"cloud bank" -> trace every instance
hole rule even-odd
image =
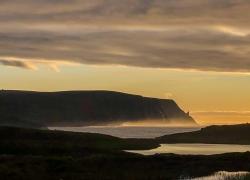
[[[84,1],[78,0],[67,1],[63,0],[14,0],[10,1],[2,0],[0,4],[0,65],[14,66],[29,69],[36,69],[35,64],[53,64],[57,62],[62,62],[95,65],[120,65],[141,67],[208,71],[227,72],[250,72],[250,2],[246,0],[130,0],[88,0]],[[7,60],[3,57],[14,57]]]

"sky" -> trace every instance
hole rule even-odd
[[[7,0],[0,0],[0,89],[15,89],[45,91],[72,90],[106,90],[119,91],[148,96],[174,99],[184,111],[189,111],[199,124],[230,124],[250,122],[250,0],[244,0],[107,0]]]

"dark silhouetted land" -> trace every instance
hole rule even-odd
[[[197,143],[218,144],[250,144],[250,124],[242,124],[238,125],[224,125],[220,126],[216,125],[203,128],[201,130],[192,132],[174,134],[170,135],[163,136],[158,138],[156,138],[159,142],[164,143]]]
[[[0,125],[11,126],[26,127],[41,128],[51,126],[74,126],[97,125],[103,125],[112,123],[117,124],[125,122],[132,122],[144,120],[160,120],[164,123],[195,124],[195,121],[188,114],[181,110],[173,100],[152,98],[145,97],[116,92],[106,91],[77,91],[55,92],[42,92],[20,91],[10,91],[2,90],[0,93]]]
[[[67,180],[98,179],[164,179],[177,179],[181,176],[195,177],[199,176],[208,175],[217,171],[225,170],[226,171],[250,171],[250,153],[233,153],[207,156],[203,155],[196,156],[192,155],[183,155],[165,154],[150,156],[146,156],[128,153],[122,150],[149,149],[158,147],[159,143],[158,139],[123,139],[105,135],[85,133],[80,133],[56,131],[28,129],[8,127],[0,127],[0,174],[1,180],[45,180],[63,179]],[[233,133],[237,128],[237,132],[250,127],[247,125],[239,126],[227,126],[221,128],[226,128],[228,133]]]

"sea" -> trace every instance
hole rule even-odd
[[[81,132],[98,133],[123,138],[153,138],[161,136],[166,135],[177,133],[189,132],[199,130],[202,128],[198,126],[192,127],[164,127],[166,126],[158,127],[153,127],[133,126],[89,126],[87,127],[49,127],[50,130],[70,131],[77,132]]]
[[[97,133],[102,134],[109,135],[122,138],[142,138],[146,139],[149,138],[153,138],[171,134],[178,133],[189,132],[199,130],[203,127],[193,127],[155,127],[121,126],[90,126],[88,127],[51,127],[48,129],[53,130],[67,131],[80,132]],[[250,145],[244,145],[222,144],[183,144],[161,144],[158,148],[147,150],[132,150],[128,151],[128,152],[146,155],[151,155],[165,153],[170,153],[186,155],[208,155],[225,153],[236,152],[243,152],[250,151]]]

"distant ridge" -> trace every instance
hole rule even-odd
[[[0,90],[0,125],[28,126],[35,127],[60,126],[74,126],[97,125],[104,125],[110,123],[114,123],[133,122],[143,120],[159,120],[165,123],[195,124],[195,122],[191,116],[183,111],[178,106],[173,100],[165,99],[152,98],[118,92],[108,91],[72,91],[50,92],[20,91],[16,90]]]
[[[240,144],[244,145],[245,144],[249,145],[250,143],[250,124],[246,123],[248,124],[227,125],[215,125],[206,127],[201,129],[202,130],[197,131],[182,133],[167,135],[157,138],[156,139],[161,143],[195,143],[216,144]]]

